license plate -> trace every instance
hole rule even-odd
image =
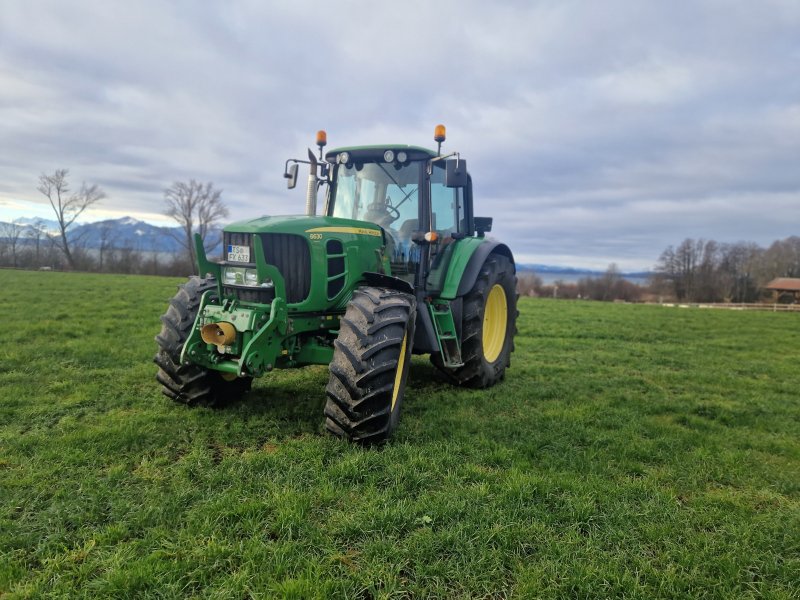
[[[229,245],[227,247],[227,260],[233,262],[241,262],[250,263],[250,250],[249,246]]]

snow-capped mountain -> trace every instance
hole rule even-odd
[[[178,227],[155,226],[128,216],[116,219],[110,219],[89,223],[74,224],[69,230],[69,239],[88,249],[112,248],[121,249],[132,249],[137,251],[174,253],[182,251],[183,247],[178,240],[183,238],[183,231]],[[33,226],[37,225],[42,228],[50,235],[58,235],[59,231],[57,221],[29,218],[14,219],[14,224],[24,227],[19,239],[23,245],[30,237]],[[211,230],[209,239],[218,239],[219,230]],[[8,224],[0,222],[0,239],[4,236],[3,226]]]
[[[124,217],[117,219],[111,219],[77,225],[71,229],[71,238],[78,240],[88,248],[114,247],[119,248],[129,248],[140,251],[171,252],[178,252],[182,247],[174,236],[181,236],[181,230],[177,227],[172,228],[155,226],[131,217]]]
[[[33,226],[35,225],[50,233],[58,233],[59,229],[58,222],[54,220],[22,217],[14,220],[13,223],[27,227]]]

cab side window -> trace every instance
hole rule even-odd
[[[463,198],[463,190],[459,188],[446,188],[445,183],[445,169],[443,161],[434,162],[431,177],[431,199],[432,219],[431,228],[444,237],[450,234],[464,229]]]

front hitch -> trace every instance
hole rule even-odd
[[[261,237],[256,234],[252,235],[257,277],[260,284],[274,286],[275,296],[269,305],[241,304],[237,299],[224,297],[222,291],[223,264],[208,261],[201,237],[195,233],[194,243],[199,271],[203,276],[210,274],[216,278],[217,292],[209,291],[203,295],[192,331],[182,350],[181,363],[192,363],[211,369],[239,376],[259,376],[273,368],[277,357],[282,353],[284,340],[289,330],[289,324],[285,281],[279,270],[266,262]],[[222,340],[223,344],[209,335],[224,329],[231,335],[231,328],[235,329],[234,339]],[[233,350],[237,355],[225,355]]]
[[[181,353],[181,362],[185,364],[191,363],[210,369],[233,374],[240,377],[251,376],[257,377],[274,368],[276,360],[282,353],[284,340],[289,329],[288,312],[285,301],[281,298],[277,298],[269,305],[269,310],[240,306],[233,302],[222,305],[210,303],[211,293],[207,292],[203,296],[193,329]],[[230,344],[220,346],[216,340],[203,339],[203,331],[207,333],[220,325],[236,328],[235,339],[229,340]],[[228,355],[233,351],[238,355]]]

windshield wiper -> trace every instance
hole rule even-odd
[[[383,170],[384,172],[398,188],[402,190],[405,186],[400,184],[384,166],[382,163],[376,162],[377,166]],[[414,193],[418,191],[418,188],[415,188],[405,195],[403,199],[396,205],[393,205],[393,208],[398,208]]]

